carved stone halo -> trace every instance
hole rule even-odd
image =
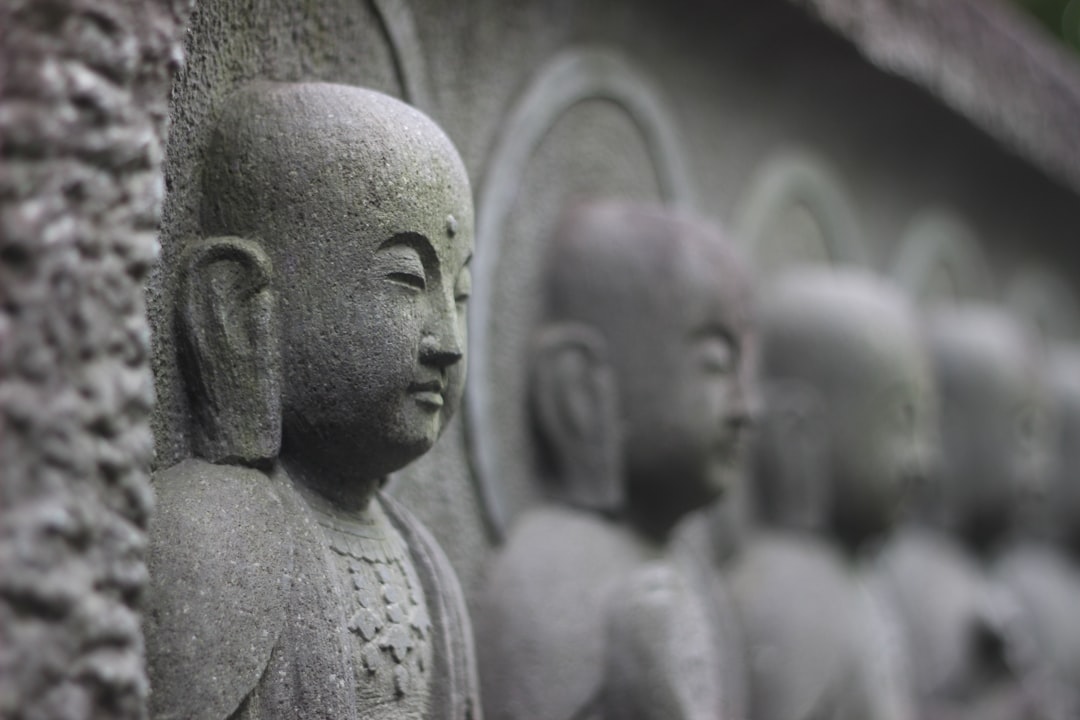
[[[507,343],[510,334],[530,331],[522,322],[511,327],[504,319],[510,311],[496,302],[503,288],[527,288],[537,271],[536,263],[517,263],[515,272],[506,274],[503,258],[523,251],[510,228],[518,218],[518,199],[534,159],[552,146],[544,144],[560,121],[592,100],[603,100],[606,107],[620,113],[637,134],[648,163],[649,183],[660,191],[656,200],[684,206],[692,205],[692,182],[675,123],[669,116],[661,95],[633,65],[616,52],[596,47],[567,49],[542,66],[510,111],[477,194],[476,256],[473,265],[474,281],[470,315],[470,375],[465,392],[468,445],[478,489],[490,533],[500,539],[513,518],[529,506],[538,492],[524,468],[516,444],[526,433],[521,426],[525,423],[515,412],[527,403],[519,394],[518,375],[528,365],[516,350],[520,336]],[[544,215],[553,222],[558,208]],[[543,204],[537,198],[530,198],[533,207]],[[603,186],[588,191],[604,193]]]

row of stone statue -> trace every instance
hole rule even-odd
[[[471,622],[455,575],[430,533],[380,488],[384,478],[430,449],[461,400],[473,219],[470,185],[454,147],[431,121],[403,103],[364,89],[328,84],[252,84],[223,101],[203,167],[202,237],[189,243],[176,274],[177,346],[191,407],[193,458],[156,474],[145,626],[154,718],[494,718],[498,720],[936,718],[1077,718],[1080,683],[1080,628],[1071,615],[1080,587],[1066,548],[1080,525],[1080,504],[1068,482],[1078,465],[1068,442],[1051,464],[1050,428],[1068,440],[1080,429],[1080,355],[1049,364],[1018,325],[992,308],[953,309],[923,321],[899,292],[868,274],[825,270],[797,272],[751,297],[751,282],[724,237],[708,224],[656,207],[599,201],[568,211],[550,242],[541,324],[535,328],[529,403],[540,454],[534,471],[551,501],[521,517],[488,570]]]

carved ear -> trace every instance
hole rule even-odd
[[[193,416],[193,443],[196,454],[214,463],[263,464],[278,456],[281,436],[281,376],[275,301],[270,283],[272,270],[270,260],[256,243],[233,236],[195,240],[187,247],[181,260],[177,291],[178,335],[179,358],[185,378]]]
[[[765,407],[759,427],[758,463],[762,470],[759,486],[759,510],[769,519],[784,526],[805,529],[819,529],[824,520],[831,494],[831,470],[829,466],[829,422],[820,394],[807,384],[793,381],[768,384],[765,390]]]
[[[608,512],[620,509],[623,499],[622,452],[616,381],[607,357],[607,344],[600,334],[585,325],[566,323],[547,327],[540,332],[534,344],[534,363],[531,389],[533,418],[542,442],[542,449],[553,489],[560,498],[576,506]]]

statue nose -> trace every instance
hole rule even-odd
[[[759,418],[760,410],[760,400],[755,388],[744,378],[738,377],[734,387],[730,401],[728,423],[735,426],[744,431],[753,427]]]
[[[463,357],[461,346],[456,339],[440,338],[429,333],[422,338],[420,348],[420,359],[422,363],[444,369],[451,366],[460,361]]]
[[[920,491],[925,487],[934,483],[938,474],[940,459],[938,451],[930,439],[919,438],[914,442],[911,452],[905,463],[904,472],[907,482],[911,485],[913,490]]]

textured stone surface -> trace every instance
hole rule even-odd
[[[148,418],[153,397],[142,285],[158,253],[156,234],[163,194],[161,163],[170,79],[182,59],[179,42],[189,4],[184,0],[92,2],[16,0],[0,8],[0,347],[0,714],[5,718],[145,718],[147,687],[137,604],[147,577],[143,556],[146,525],[153,501],[146,473],[153,447]]]
[[[1038,354],[1024,328],[994,305],[963,302],[929,315],[927,341],[941,408],[940,460],[933,481],[917,489],[912,517],[883,549],[878,581],[897,612],[910,653],[915,700],[925,713],[953,712],[979,718],[1001,716],[1028,702],[1028,712],[1044,713],[1054,697],[1048,688],[1031,685],[1033,636],[1031,628],[1017,621],[1017,599],[993,578],[994,561],[1005,553],[1024,506],[1041,482],[1047,450],[1048,430],[1038,382]]]
[[[159,506],[149,534],[150,587],[145,625],[152,714],[157,718],[369,718],[475,720],[479,715],[470,629],[459,584],[441,550],[409,513],[379,491],[386,476],[430,450],[460,403],[465,375],[466,310],[473,243],[472,193],[459,155],[440,128],[416,109],[382,93],[339,83],[248,83],[219,107],[203,169],[199,236],[188,240],[177,269],[177,342],[192,413],[193,457],[154,474]]]
[[[932,381],[913,307],[896,287],[864,271],[807,269],[786,274],[762,291],[760,371],[764,399],[749,492],[758,524],[741,539],[742,550],[720,568],[728,572],[734,604],[741,619],[747,660],[750,716],[760,718],[855,717],[864,718],[912,718],[904,656],[891,639],[890,614],[864,585],[864,561],[891,531],[902,504],[905,485],[923,476],[936,435]]]
[[[1034,164],[1076,190],[1080,188],[1080,127],[1075,120],[1080,113],[1080,61],[1028,18],[998,0],[955,0],[945,3],[934,0],[792,0],[811,9],[829,25],[853,41],[871,61],[922,86]]]
[[[334,81],[375,88],[417,103],[443,127],[462,154],[476,193],[478,226],[473,318],[488,304],[490,327],[484,335],[473,322],[470,384],[489,383],[488,403],[481,414],[470,404],[433,451],[393,478],[390,487],[435,533],[471,593],[496,535],[482,488],[500,488],[508,520],[534,503],[537,493],[521,472],[510,474],[516,458],[532,452],[523,406],[529,340],[521,331],[537,313],[538,289],[536,260],[562,208],[576,197],[617,196],[639,200],[673,200],[737,230],[741,208],[752,206],[753,182],[777,157],[815,158],[849,205],[834,212],[806,199],[804,205],[827,216],[806,221],[806,207],[796,206],[781,231],[834,227],[829,216],[853,218],[867,267],[886,269],[912,218],[928,206],[943,206],[963,218],[983,247],[996,278],[1026,259],[1048,262],[1069,283],[1079,275],[1080,246],[1072,242],[1077,195],[1001,145],[926,90],[872,65],[854,46],[788,0],[736,0],[720,3],[627,0],[440,3],[434,0],[219,0],[201,5],[192,19],[186,69],[176,82],[167,162],[162,261],[149,284],[158,403],[154,421],[159,466],[166,467],[188,454],[187,412],[173,357],[172,274],[181,247],[198,229],[198,179],[212,114],[226,94],[251,79]],[[495,435],[499,456],[494,472],[477,460],[476,445]]]
[[[703,718],[728,715],[733,688],[723,685],[725,662],[740,663],[736,652],[719,644],[721,622],[706,593],[697,560],[673,551],[672,531],[687,516],[727,492],[740,472],[753,395],[751,296],[746,273],[724,234],[711,225],[658,206],[612,201],[580,204],[564,213],[544,259],[542,313],[533,326],[528,399],[538,457],[518,460],[550,502],[548,507],[525,512],[492,564],[474,616],[485,712],[498,720],[604,718]]]

